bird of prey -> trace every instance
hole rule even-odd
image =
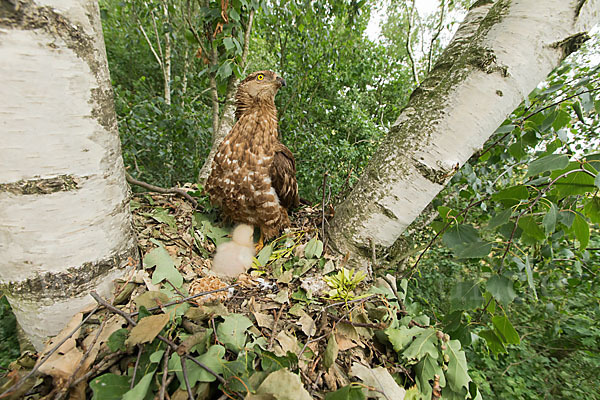
[[[271,239],[290,224],[287,210],[299,204],[298,190],[294,157],[290,150],[279,141],[277,110],[274,102],[274,98],[279,89],[286,84],[284,79],[271,71],[258,71],[247,76],[239,85],[235,99],[236,105],[236,123],[220,145],[213,161],[211,173],[205,185],[212,204],[221,208],[227,218],[236,223],[248,224],[260,228],[261,238]]]

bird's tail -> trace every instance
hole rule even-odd
[[[235,277],[247,271],[252,264],[255,253],[255,249],[253,241],[253,235],[254,229],[251,225],[241,224],[234,228],[231,241],[220,244],[217,248],[216,254],[213,260],[212,269],[215,273],[222,276]]]

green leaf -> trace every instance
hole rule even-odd
[[[494,327],[500,334],[505,343],[512,344],[520,344],[520,339],[518,334],[506,316],[496,316],[492,318],[492,322]]]
[[[451,303],[451,310],[468,310],[475,309],[481,306],[484,300],[479,287],[478,283],[471,281],[467,281],[463,282],[460,282],[453,287],[450,297]]]
[[[116,375],[111,373],[107,373],[92,380],[89,385],[93,392],[92,400],[121,400],[124,394],[130,390],[131,377],[122,375]]]
[[[273,249],[272,245],[268,245],[268,246],[263,247],[256,257],[260,266],[265,266],[268,262],[273,251]]]
[[[577,171],[557,180],[554,184],[554,188],[553,191],[557,192],[559,196],[563,197],[573,195],[579,195],[591,192],[597,189],[595,182],[595,178],[586,172]],[[550,176],[553,180],[570,171],[581,168],[580,164],[576,162],[571,162],[567,168],[560,170],[553,171]]]
[[[229,61],[225,61],[218,69],[216,76],[217,78],[226,79],[232,74],[232,69],[231,62]]]
[[[111,334],[108,340],[107,345],[112,352],[115,352],[119,350],[125,350],[126,348],[125,342],[128,336],[129,331],[125,328],[120,328],[122,329],[117,330]]]
[[[542,223],[544,227],[545,233],[546,235],[550,235],[553,231],[554,232],[558,216],[558,210],[555,204],[551,203],[548,211],[543,218]]]
[[[157,284],[161,282],[165,279],[167,279],[174,285],[179,288],[183,285],[183,277],[175,267],[175,263],[167,251],[161,244],[160,246],[150,251],[144,258],[143,263],[145,269],[156,267],[156,268],[152,276],[152,283]]]
[[[567,125],[571,120],[571,115],[562,109],[558,111],[556,118],[553,123],[552,126],[555,131],[558,131]]]
[[[576,113],[577,116],[580,121],[585,124],[585,120],[584,119],[579,101],[575,101],[573,104],[573,108]]]
[[[401,354],[408,360],[415,359],[420,360],[427,354],[434,359],[438,359],[438,348],[437,350],[438,340],[436,334],[436,330],[432,328],[427,328],[417,334],[415,338],[405,351]]]
[[[480,242],[480,239],[476,229],[471,225],[462,224],[458,224],[453,226],[447,230],[444,234],[442,238],[444,244],[450,248],[462,248],[465,244],[469,244],[473,243]]]
[[[144,399],[152,382],[152,378],[154,377],[155,370],[152,371],[143,376],[137,384],[133,388],[123,395],[122,400],[137,400]]]
[[[523,143],[522,145],[521,141],[518,141],[509,146],[509,152],[517,161],[520,160],[527,155],[527,154],[523,148]]]
[[[511,303],[515,298],[516,294],[513,287],[513,282],[509,279],[503,276],[497,275],[493,275],[488,281],[486,285],[487,291],[491,293],[493,297],[503,305],[507,305]]]
[[[203,354],[195,358],[210,368],[219,375],[223,372],[225,362],[224,357],[226,351],[224,347],[220,345],[213,345]],[[186,359],[185,364],[189,382],[191,387],[195,386],[197,382],[214,382],[217,378],[190,359]],[[182,371],[181,358],[178,353],[173,353],[169,359],[168,366],[170,372],[175,372],[180,383],[180,388],[186,390],[185,380]]]
[[[537,293],[533,280],[533,275],[532,270],[528,256],[526,256],[525,263],[525,267],[528,285],[532,290],[536,299],[537,299]]]
[[[598,197],[594,197],[585,205],[583,213],[594,223],[600,224],[600,198]]]
[[[408,329],[406,326],[401,326],[396,329],[389,327],[384,331],[393,347],[396,352],[400,353],[406,348],[408,344],[412,342],[414,337],[422,332],[426,329],[415,326]]]
[[[495,134],[502,134],[512,132],[516,126],[517,125],[512,124],[508,124],[506,125],[500,126],[495,132]]]
[[[230,51],[231,49],[235,48],[235,45],[232,38],[230,37],[226,37],[223,39],[223,43],[226,49],[226,51]]]
[[[594,185],[598,188],[600,188],[600,173],[598,174],[597,174],[594,180]]]
[[[176,224],[175,217],[169,214],[169,213],[166,209],[159,207],[158,207],[150,214],[152,218],[161,223],[165,223],[166,224],[170,227],[174,229],[176,229]]]
[[[540,227],[532,216],[524,216],[519,219],[518,226],[527,234],[535,239],[539,241],[543,241],[546,237],[545,232]]]
[[[494,229],[508,222],[512,213],[512,209],[506,209],[496,214],[488,223],[488,228],[490,229]]]
[[[327,393],[325,396],[325,400],[365,400],[365,395],[364,395],[360,386],[347,385],[338,390],[334,392]]]
[[[308,242],[305,248],[304,252],[307,259],[313,258],[314,257],[318,258],[321,257],[323,249],[323,243],[315,236]]]
[[[165,351],[163,350],[157,350],[150,355],[149,359],[151,363],[159,363],[162,359]]]
[[[580,246],[579,247],[580,250],[585,250],[588,245],[590,237],[590,231],[589,226],[587,222],[580,214],[576,214],[575,219],[573,224],[573,228],[575,236],[579,242]]]
[[[217,335],[220,341],[229,349],[237,353],[242,349],[243,349],[246,342],[247,335],[246,334],[247,329],[253,325],[251,321],[246,316],[238,314],[231,314],[224,317],[224,321],[217,326]]]
[[[487,345],[494,355],[498,355],[498,354],[507,352],[505,346],[503,342],[497,335],[493,330],[486,330],[478,332],[478,335],[486,340]]]
[[[492,247],[492,243],[483,241],[469,244],[454,249],[455,256],[458,258],[482,258],[488,256],[491,251]]]
[[[426,399],[431,399],[432,387],[429,381],[433,381],[437,374],[440,378],[440,385],[445,387],[445,376],[439,363],[438,360],[434,359],[427,354],[414,368],[418,389],[424,395]]]
[[[339,350],[339,347],[335,338],[335,335],[332,333],[329,338],[325,352],[323,356],[323,367],[327,370],[334,364],[337,358]]]
[[[529,198],[529,192],[525,186],[519,185],[520,186],[515,186],[504,189],[492,195],[492,199],[499,201],[506,200],[523,200]]]
[[[196,358],[202,363],[210,368],[218,374],[222,373],[223,371],[224,358],[226,351],[224,347],[220,345],[214,345],[209,347],[207,351]],[[217,378],[206,370],[195,363],[191,360],[186,360],[186,366],[189,372],[188,378],[190,381],[190,386],[194,386],[196,382],[214,382]]]
[[[465,354],[461,349],[461,343],[457,340],[452,340],[447,343],[447,354],[449,357],[448,368],[445,375],[448,385],[453,391],[460,392],[463,387],[468,388],[468,384],[471,379],[468,374],[468,371]]]
[[[286,368],[290,368],[298,362],[298,357],[293,353],[289,351],[287,352],[286,356],[277,356],[273,353],[268,351],[263,351],[260,358],[261,366],[262,370],[269,373],[274,372],[278,370]]]
[[[536,160],[530,163],[528,168],[527,177],[534,176],[542,173],[547,171],[551,171],[559,169],[564,169],[568,165],[569,161],[569,156],[564,154],[552,154]]]

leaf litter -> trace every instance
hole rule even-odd
[[[217,221],[217,213],[207,207],[198,212],[186,201],[172,196],[152,193],[134,195],[132,210],[142,256],[141,267],[116,284],[116,295],[102,308],[81,311],[37,357],[39,367],[32,369],[31,353],[14,362],[0,389],[10,398],[47,399],[140,399],[144,398],[209,399],[225,396],[236,399],[325,399],[334,400],[376,398],[402,400],[408,392],[411,398],[436,395],[432,386],[446,385],[442,390],[450,397],[465,394],[470,380],[459,341],[446,342],[428,322],[423,326],[407,314],[403,298],[397,298],[395,278],[377,279],[375,285],[369,286],[362,275],[345,269],[345,259],[329,255],[320,237],[321,213],[317,207],[304,207],[293,214],[293,227],[259,251],[250,272],[228,282],[213,275],[210,268],[216,245],[228,240],[232,227]],[[447,374],[440,379],[442,361]],[[406,284],[398,282],[406,295]]]

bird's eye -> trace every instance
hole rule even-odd
[[[262,81],[264,79],[264,75],[263,74],[259,74],[257,77],[257,78],[258,81]]]

